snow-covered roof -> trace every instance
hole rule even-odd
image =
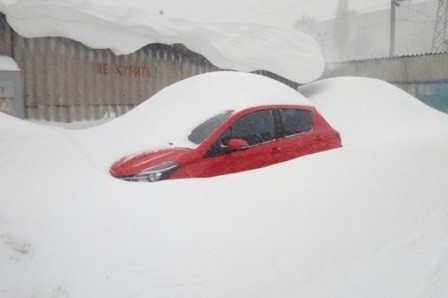
[[[61,36],[79,41],[92,48],[109,48],[117,54],[127,54],[135,51],[150,43],[161,43],[168,44],[181,43],[191,50],[203,55],[219,68],[245,71],[266,70],[298,83],[305,83],[317,79],[324,71],[324,61],[318,44],[313,38],[290,27],[279,27],[261,24],[248,23],[243,20],[230,23],[197,21],[193,19],[172,17],[160,14],[159,9],[154,7],[151,2],[140,6],[135,5],[136,0],[128,0],[126,5],[112,5],[92,0],[78,1],[39,0],[29,1],[12,0],[10,1],[0,1],[0,11],[4,12],[10,25],[21,35],[25,37]]]

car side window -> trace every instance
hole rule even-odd
[[[246,115],[239,119],[224,132],[216,143],[212,146],[206,156],[216,156],[229,152],[226,149],[229,139],[236,138],[242,139],[248,142],[250,146],[259,144],[270,141],[275,139],[275,127],[273,114],[273,110],[263,110]]]
[[[283,124],[284,136],[288,136],[302,133],[307,132],[313,130],[313,125],[312,116],[310,111],[293,109],[287,109],[283,110],[280,110],[280,114],[281,120]]]
[[[225,141],[231,138],[238,138],[243,139],[249,143],[249,145],[254,145],[269,141],[275,139],[275,129],[272,111],[270,110],[265,110],[252,113],[243,117],[233,124],[224,134],[224,141]]]

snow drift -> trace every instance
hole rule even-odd
[[[92,48],[109,48],[117,54],[127,54],[135,51],[150,43],[161,43],[168,44],[181,43],[193,51],[203,55],[217,67],[244,71],[267,70],[296,82],[305,83],[317,79],[324,71],[324,63],[320,49],[316,41],[310,37],[292,28],[246,23],[244,21],[231,23],[208,22],[192,19],[171,17],[159,14],[159,7],[147,2],[142,8],[128,0],[126,6],[109,4],[104,2],[72,0],[68,1],[50,0],[29,1],[25,0],[0,0],[0,9],[7,17],[8,22],[16,32],[25,37],[61,36],[79,41]]]
[[[188,136],[195,127],[209,118],[228,110],[241,110],[253,106],[275,104],[292,104],[311,105],[311,102],[292,88],[272,79],[260,75],[227,71],[220,71],[207,73],[182,80],[160,91],[144,103],[133,109],[132,113],[128,113],[100,127],[91,129],[100,135],[104,135],[104,131],[113,131],[112,135],[99,139],[95,133],[90,133],[91,139],[87,144],[96,144],[99,140],[104,147],[107,142],[108,154],[102,154],[100,158],[111,158],[105,163],[112,163],[118,155],[135,153],[155,149],[167,148],[169,146],[193,148],[197,146],[188,140]]]
[[[121,118],[95,128],[76,131],[27,123],[5,115],[0,115],[0,279],[2,297],[274,297],[446,297],[448,293],[448,191],[446,180],[448,174],[448,117],[424,105],[411,96],[384,82],[357,78],[339,78],[316,83],[300,89],[342,135],[344,148],[311,155],[258,170],[206,179],[187,179],[152,183],[129,183],[110,177],[107,172],[110,159],[121,151],[145,145],[145,129],[135,129],[143,125],[145,105]],[[129,145],[120,138],[126,133],[142,143]]]

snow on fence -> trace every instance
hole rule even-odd
[[[56,37],[32,38],[24,38],[15,33],[7,24],[5,18],[0,15],[0,36],[1,42],[0,55],[12,56],[17,62],[23,72],[25,117],[31,119],[65,122],[111,118],[124,114],[166,86],[193,75],[216,70],[218,69],[202,56],[192,52],[180,45],[173,45],[151,44],[129,55],[116,56],[112,51],[103,49],[92,49],[78,42],[66,38]],[[295,88],[298,84],[264,71],[259,71],[260,74],[272,77]]]
[[[361,60],[342,62],[326,63],[326,70],[321,78],[327,78],[341,76],[359,76],[375,78],[387,81],[399,87],[429,105],[448,114],[448,66],[448,53],[434,53],[429,54],[376,59]]]

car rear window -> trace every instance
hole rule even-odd
[[[282,121],[283,125],[284,135],[287,136],[291,135],[298,134],[310,131],[313,129],[313,125],[312,116],[310,111],[293,109],[286,109],[284,110],[280,110],[280,114]]]

